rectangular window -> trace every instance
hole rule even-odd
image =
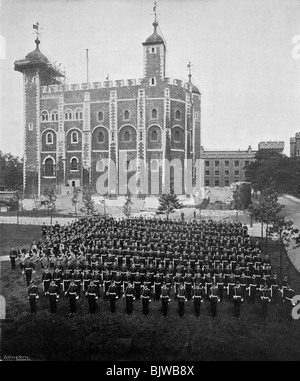
[[[199,113],[197,112],[195,112],[195,119],[198,120],[199,118]]]
[[[143,140],[143,133],[144,132],[140,131],[140,140]]]
[[[210,186],[210,184],[209,180],[205,180],[205,186]]]
[[[205,166],[208,167],[210,166],[210,162],[209,161],[205,161]]]
[[[229,167],[229,161],[225,161],[225,167]]]
[[[31,132],[33,129],[33,123],[29,123],[28,126],[28,128]]]
[[[216,170],[215,172],[215,176],[219,176],[219,170]]]
[[[225,170],[225,176],[229,176],[229,170]]]
[[[229,179],[225,179],[225,186],[229,186]]]
[[[215,186],[219,186],[219,180],[217,178],[215,181]]]
[[[215,167],[219,167],[219,161],[215,161]]]
[[[209,176],[210,172],[209,170],[206,170],[205,173],[206,176]]]
[[[234,172],[235,176],[239,176],[239,171],[237,170]]]
[[[249,165],[250,163],[250,161],[248,160],[245,161],[245,166]]]
[[[235,167],[238,167],[239,165],[239,161],[235,161],[234,164],[235,162]]]

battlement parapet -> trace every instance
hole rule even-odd
[[[44,93],[51,93],[73,91],[88,90],[92,89],[113,88],[137,86],[142,85],[143,78],[137,78],[133,79],[106,80],[101,82],[97,82],[76,84],[61,84],[57,85],[41,86],[41,91],[44,95]],[[166,77],[167,83],[174,86],[178,86],[190,91],[192,86],[187,82],[177,79],[169,77]]]

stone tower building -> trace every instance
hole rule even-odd
[[[72,187],[89,187],[94,194],[107,194],[113,197],[127,192],[128,187],[132,193],[145,195],[166,193],[171,186],[177,194],[191,194],[200,188],[200,132],[201,96],[197,87],[192,84],[190,75],[187,82],[166,76],[166,47],[164,39],[157,33],[158,23],[155,16],[153,33],[143,42],[143,77],[138,79],[116,80],[68,85],[61,82],[63,74],[49,62],[39,49],[40,41],[36,39],[36,48],[23,59],[15,62],[15,70],[24,74],[24,197],[40,196],[46,188],[54,188],[57,194],[62,194]]]

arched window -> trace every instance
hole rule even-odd
[[[76,109],[75,112],[75,119],[78,120],[82,120],[83,118],[83,114],[81,109]]]
[[[158,169],[158,164],[157,160],[153,160],[152,158],[151,163],[151,171],[157,171]]]
[[[71,138],[71,143],[78,143],[78,134],[75,130],[73,133],[72,131]]]
[[[46,144],[53,144],[53,134],[52,132],[48,132],[46,136]]]
[[[176,130],[174,134],[174,142],[181,142],[181,136],[180,131]]]
[[[157,109],[153,109],[151,112],[151,118],[153,119],[157,119]]]
[[[52,158],[48,158],[45,160],[44,169],[44,175],[46,176],[50,176],[48,177],[54,176],[54,160]]]
[[[104,133],[101,131],[100,131],[97,136],[98,143],[104,143],[105,139]]]
[[[128,110],[125,110],[124,113],[124,120],[129,120],[130,118],[130,114]]]
[[[53,112],[52,110],[51,116],[51,120],[54,121],[58,121],[58,113],[55,109]]]
[[[102,111],[99,111],[98,114],[98,121],[104,121],[104,115]]]
[[[78,159],[75,157],[71,159],[71,170],[73,171],[77,171],[78,169]]]
[[[123,141],[125,142],[129,142],[131,139],[130,132],[127,130],[126,130],[123,137]]]
[[[71,110],[66,110],[65,113],[65,120],[72,120],[73,119],[72,112]]]
[[[47,111],[43,111],[41,114],[41,121],[43,122],[48,121],[48,116],[49,118],[48,113]]]
[[[96,164],[96,171],[101,172],[103,172],[105,170],[105,166],[103,161],[101,160],[99,160]]]
[[[177,120],[181,120],[181,112],[178,110],[176,110],[175,115],[175,119]]]
[[[152,131],[151,134],[151,139],[150,137],[151,141],[157,141],[158,139],[158,133],[156,129]]]
[[[150,78],[149,82],[150,86],[155,86],[156,84],[156,80],[153,76],[153,78]]]

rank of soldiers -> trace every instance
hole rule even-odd
[[[104,299],[110,303],[110,313],[116,313],[116,301],[125,300],[127,314],[132,314],[134,303],[141,300],[145,317],[149,312],[149,304],[153,301],[162,301],[162,315],[167,317],[169,301],[177,301],[179,316],[183,317],[185,312],[185,304],[190,301],[194,304],[195,317],[199,317],[201,303],[205,301],[210,303],[211,316],[216,319],[218,302],[232,302],[234,306],[234,318],[239,318],[242,303],[246,301],[250,303],[262,302],[262,316],[266,319],[268,303],[291,302],[293,295],[293,291],[286,277],[280,282],[276,273],[272,273],[271,262],[268,254],[262,254],[258,243],[249,237],[246,226],[236,222],[230,222],[169,220],[154,218],[115,219],[110,217],[100,219],[92,217],[79,220],[65,226],[56,225],[49,227],[43,225],[42,230],[43,239],[37,244],[34,240],[28,252],[21,246],[18,252],[19,263],[27,285],[31,282],[32,276],[39,263],[42,272],[42,291],[45,297],[49,298],[52,313],[56,313],[58,297],[63,296],[70,300],[70,314],[76,314],[76,301],[85,296],[89,302],[89,314],[95,314],[98,299]]]

